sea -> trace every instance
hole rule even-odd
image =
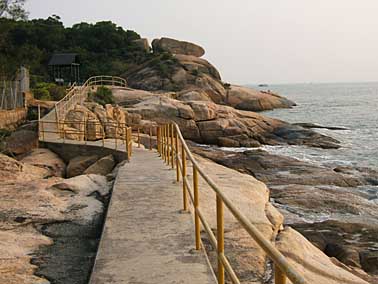
[[[263,112],[264,115],[280,119],[292,123],[313,123],[325,126],[336,126],[346,128],[345,130],[312,129],[341,141],[341,149],[321,149],[302,146],[263,146],[267,150],[273,153],[292,157],[321,165],[339,166],[369,167],[378,169],[378,82],[368,83],[318,83],[275,85],[270,85],[261,88],[254,86],[250,87],[273,91],[293,101],[298,105],[290,109],[279,109]]]

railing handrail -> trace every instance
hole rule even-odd
[[[97,76],[93,76],[86,80],[82,86],[78,86],[75,82],[71,87],[67,89],[67,94],[59,101],[55,103],[55,107],[56,119],[58,121],[62,120],[68,110],[73,107],[78,103],[83,103],[87,96],[87,88],[94,86],[109,86],[120,88],[127,88],[127,83],[126,79],[116,76],[101,75]]]
[[[305,284],[305,280],[287,260],[285,256],[268,240],[262,234],[220,189],[210,176],[207,175],[196,160],[187,145],[178,125],[174,122],[170,124],[158,127],[157,140],[158,138],[158,149],[162,156],[168,151],[168,158],[163,157],[170,163],[170,158],[172,158],[172,168],[174,168],[173,159],[175,155],[177,172],[177,179],[179,182],[179,169],[181,169],[183,179],[184,199],[184,211],[185,209],[185,187],[190,194],[191,189],[186,178],[186,157],[191,161],[193,168],[193,177],[194,197],[191,196],[194,205],[195,221],[200,220],[208,234],[212,243],[216,245],[218,260],[218,282],[224,284],[224,277],[220,271],[224,271],[224,267],[234,283],[240,283],[238,279],[223,252],[224,248],[218,249],[218,244],[224,246],[224,232],[219,232],[224,230],[223,223],[223,203],[227,207],[232,214],[249,234],[264,251],[270,259],[274,262],[276,283],[281,284],[286,283],[286,277],[290,279],[294,284]],[[196,203],[196,187],[198,187],[198,173],[216,194],[217,198],[217,226],[221,227],[217,229],[218,243],[216,239],[209,226]],[[196,223],[196,244],[200,242],[200,233]],[[178,141],[181,142],[182,154],[182,158],[180,161],[178,150]],[[176,146],[173,140],[176,139]],[[184,169],[185,175],[182,173]]]
[[[108,139],[104,129],[109,126],[114,127],[114,132],[110,138],[110,139],[114,139],[115,145],[115,150],[118,150],[118,145],[117,140],[124,141],[125,145],[125,151],[127,155],[127,158],[129,161],[132,154],[132,128],[125,123],[121,123],[116,121],[112,122],[88,121],[63,121],[59,122],[61,127],[56,126],[55,128],[51,129],[46,129],[46,127],[52,124],[57,126],[58,122],[54,120],[41,120],[40,115],[40,108],[38,108],[38,136],[41,141],[45,141],[49,142],[49,140],[46,140],[46,134],[56,134],[60,138],[62,143],[65,144],[67,140],[71,140],[66,138],[70,134],[74,134],[79,135],[84,140],[78,140],[83,142],[83,144],[87,144],[88,138],[89,135],[93,135],[102,141],[102,147],[105,147],[105,139]],[[69,129],[65,129],[64,124],[69,126],[73,124],[79,125],[79,129],[75,128]],[[88,125],[92,126],[101,126],[98,132],[96,128],[89,130],[87,128]]]

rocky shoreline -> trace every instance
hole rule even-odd
[[[289,260],[306,278],[309,283],[358,283],[377,283],[378,205],[370,201],[369,193],[359,188],[378,184],[378,172],[371,169],[344,167],[333,168],[314,165],[288,157],[279,156],[257,149],[262,145],[302,145],[311,147],[336,149],[340,147],[339,141],[311,130],[320,126],[311,124],[294,125],[256,112],[278,108],[289,108],[295,106],[294,102],[271,92],[264,92],[223,82],[217,69],[202,57],[205,50],[194,44],[164,38],[154,41],[153,48],[171,68],[168,73],[159,71],[153,62],[146,62],[129,70],[125,75],[133,88],[114,90],[113,96],[117,106],[99,104],[88,102],[70,111],[65,118],[72,122],[66,130],[86,128],[89,140],[101,139],[96,133],[104,133],[109,138],[125,134],[114,126],[118,123],[127,123],[147,134],[159,123],[176,122],[190,145],[201,165],[223,189],[229,197],[251,221]],[[6,257],[0,260],[0,282],[13,284],[24,283],[87,283],[97,248],[104,216],[116,173],[115,159],[112,155],[73,157],[67,160],[46,149],[34,149],[38,138],[34,130],[12,133],[4,149],[10,156],[0,154],[0,252]],[[226,251],[238,274],[244,283],[272,283],[272,264],[263,252],[230,215],[226,213]],[[204,213],[212,228],[216,228],[214,197],[213,192],[201,183],[201,201],[204,205]],[[222,150],[218,147],[247,147],[256,149],[237,153]],[[67,135],[67,139],[84,140],[80,135]],[[214,251],[207,245],[208,251],[215,267]],[[145,40],[139,40],[143,46],[148,46]],[[196,143],[211,145],[204,147]],[[203,236],[204,244],[209,241]]]
[[[376,217],[378,213],[378,204],[372,201],[370,195],[363,188],[367,186],[376,186],[378,179],[378,171],[367,168],[337,167],[333,168],[315,165],[289,157],[275,155],[259,149],[242,152],[229,151],[215,147],[206,147],[191,143],[191,149],[196,153],[227,167],[252,176],[265,183],[270,191],[270,199],[272,203],[285,217],[284,225],[290,226],[298,231],[328,256],[335,258],[352,269],[355,274],[371,283],[375,283],[378,279],[377,245],[378,241],[378,223]]]
[[[56,154],[48,149],[39,148],[30,150],[18,156],[19,161],[11,157],[0,154],[0,194],[1,198],[0,207],[0,250],[5,258],[0,259],[0,282],[13,284],[28,283],[59,283],[63,284],[78,283],[87,283],[90,275],[97,251],[105,215],[111,193],[113,181],[116,175],[117,167],[113,170],[115,163],[109,168],[101,162],[104,158],[93,159],[90,165],[83,163],[88,157],[76,157],[75,161],[71,161],[67,164]],[[71,168],[71,178],[66,178],[67,168]],[[87,168],[91,168],[91,173],[84,174]],[[77,170],[74,175],[72,169]]]

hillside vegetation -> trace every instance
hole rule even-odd
[[[0,17],[0,77],[10,78],[21,64],[30,68],[31,74],[40,81],[48,81],[48,62],[53,53],[78,53],[81,66],[81,78],[85,79],[93,75],[103,74],[112,75],[119,75],[127,69],[151,59],[153,56],[150,52],[142,48],[135,43],[135,40],[140,39],[140,34],[130,30],[125,30],[110,21],[99,22],[95,24],[83,23],[76,24],[71,27],[65,27],[58,16],[53,16],[46,19],[21,20],[17,21]]]

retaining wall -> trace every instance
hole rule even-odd
[[[121,162],[127,159],[127,153],[117,150],[99,146],[79,144],[70,144],[66,143],[66,144],[50,142],[40,142],[40,146],[47,148],[59,155],[63,160],[67,163],[73,158],[77,156],[85,156],[96,155],[100,158],[104,157],[111,154],[113,155],[117,163]]]
[[[10,110],[0,110],[0,129],[13,130],[22,123],[26,120],[27,114],[27,109],[25,108],[16,108],[18,109]]]

